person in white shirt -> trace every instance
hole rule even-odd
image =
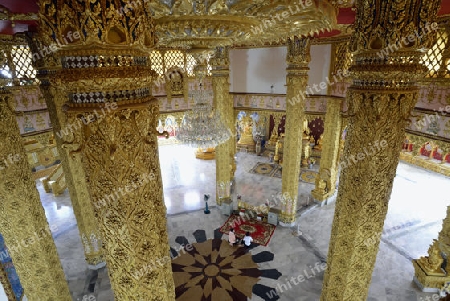
[[[251,247],[253,240],[254,239],[250,236],[250,232],[246,232],[246,233],[243,239],[242,240],[243,243],[247,250],[248,249]]]

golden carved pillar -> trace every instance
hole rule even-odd
[[[413,266],[415,271],[413,279],[418,286],[422,291],[433,292],[439,292],[447,282],[450,282],[450,265],[449,261],[450,253],[450,206],[448,206],[446,218],[443,221],[442,229],[438,236],[438,240],[434,239],[428,251],[428,256],[413,260]],[[444,270],[441,265],[444,261],[444,256],[448,259]]]
[[[315,181],[315,187],[311,193],[314,198],[315,199],[322,202],[326,200],[334,194],[338,172],[338,159],[340,142],[342,119],[341,115],[342,99],[338,98],[329,98],[327,102],[327,108],[324,127],[323,145],[322,146],[320,162],[320,169]]]
[[[440,1],[435,0],[424,2],[420,0],[394,1],[362,1],[357,1],[357,16],[355,24],[355,31],[350,47],[354,51],[353,64],[351,68],[353,81],[347,95],[349,106],[349,126],[344,150],[342,167],[329,248],[327,269],[325,273],[321,301],[350,300],[366,300],[386,214],[406,127],[410,113],[418,99],[418,89],[417,80],[425,73],[425,68],[420,62],[423,52],[422,48],[430,46],[433,39],[434,34],[427,29],[436,16]],[[371,238],[376,243],[366,244],[367,238]],[[402,16],[395,19],[391,16]]]
[[[0,264],[0,283],[2,286],[6,296],[8,299],[8,301],[17,301],[9,279],[7,274],[2,264]]]
[[[71,129],[72,125],[68,123],[62,108],[66,100],[64,88],[55,82],[50,85],[41,85],[41,90],[46,100],[47,106],[53,129],[67,184],[74,214],[76,218],[81,240],[83,245],[86,262],[90,269],[98,269],[106,265],[103,254],[102,247],[102,242],[97,221],[95,217],[94,210],[85,177],[85,173],[82,166],[82,160],[80,154],[69,155],[69,150],[63,147],[64,143],[69,142],[72,136]],[[76,124],[73,130],[76,130]]]
[[[0,158],[3,158],[0,167],[0,217],[0,227],[12,259],[24,289],[29,300],[63,300],[68,301],[72,300],[56,249],[35,182],[31,178],[31,169],[27,160],[27,156],[24,148],[14,112],[11,108],[12,102],[11,96],[3,90],[0,94],[0,145]]]
[[[214,92],[214,98],[215,110],[220,113],[224,125],[228,128],[231,138],[225,142],[216,147],[216,203],[221,206],[223,198],[230,198],[232,181],[234,177],[234,172],[236,168],[234,160],[235,136],[233,97],[229,94],[229,47],[217,47],[210,61],[212,77],[212,84]]]
[[[285,136],[283,150],[282,190],[283,197],[282,204],[282,209],[280,221],[282,225],[290,225],[295,223],[297,207],[299,178],[302,149],[302,139],[304,112],[305,101],[304,94],[308,80],[308,76],[310,56],[310,40],[294,38],[294,40],[288,39],[287,44],[287,72],[286,117]]]
[[[90,269],[97,269],[106,265],[102,254],[100,233],[91,202],[80,157],[68,155],[68,150],[62,147],[63,143],[71,139],[73,130],[74,132],[80,126],[67,123],[65,113],[61,110],[66,100],[66,93],[63,87],[53,82],[51,87],[47,77],[44,82],[42,79],[40,89],[45,99],[51,122],[66,181],[74,213],[76,218],[81,240],[83,244],[86,262]],[[37,58],[34,63],[35,67],[41,74],[51,70],[55,72],[61,68],[61,65],[53,54],[50,54]],[[29,44],[33,53],[39,53],[39,49],[44,47],[36,37],[29,36]]]
[[[150,66],[149,55],[151,47],[155,45],[154,23],[145,7],[144,0],[129,2],[130,7],[124,12],[117,10],[123,2],[113,0],[91,1],[41,1],[40,12],[42,39],[47,46],[53,35],[60,41],[77,31],[79,40],[61,46],[57,53],[63,68],[39,74],[45,84],[61,86],[66,102],[63,108],[67,117],[66,124],[72,125],[73,130],[62,145],[75,160],[81,159],[88,190],[103,241],[103,247],[115,300],[175,300],[175,292],[170,260],[166,223],[166,208],[164,204],[156,132],[159,111],[157,99],[150,94],[155,73]],[[85,13],[88,20],[78,23],[80,12]],[[55,20],[62,20],[55,25]]]

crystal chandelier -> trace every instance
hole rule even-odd
[[[219,112],[213,111],[211,103],[212,95],[202,88],[202,83],[200,83],[199,90],[192,91],[191,96],[193,98],[194,102],[192,109],[185,114],[182,121],[177,135],[177,139],[186,144],[192,147],[205,149],[208,148],[212,148],[228,140],[231,136],[230,132],[222,121]]]

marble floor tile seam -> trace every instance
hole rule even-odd
[[[407,235],[412,233],[410,232],[421,230],[428,228],[429,228],[438,224],[442,224],[442,220],[435,220],[437,221],[427,223],[422,225],[412,226],[408,228],[404,228],[399,231],[398,233],[390,235],[383,235],[384,238],[388,240],[390,240],[398,238]]]
[[[384,242],[387,246],[398,254],[407,259],[408,260],[412,260],[414,259],[407,251],[402,248],[397,246],[392,242],[387,239],[382,238],[381,241]]]

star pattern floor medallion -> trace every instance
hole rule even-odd
[[[244,247],[238,246],[231,247],[226,239],[221,239],[215,238],[200,242],[190,244],[188,248],[180,251],[178,256],[172,260],[172,267],[176,290],[176,301],[246,301],[251,297],[254,292],[254,287],[262,277],[272,278],[274,275],[278,278],[282,274],[277,271],[271,271],[271,275],[267,276],[265,272],[260,270],[258,264],[259,260],[254,261],[254,257],[259,258],[258,256],[246,251]],[[273,260],[273,256],[265,257],[269,260]]]

